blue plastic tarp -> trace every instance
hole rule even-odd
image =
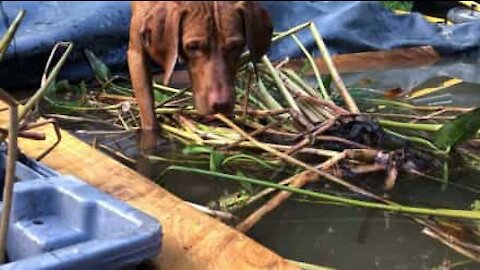
[[[0,87],[8,89],[24,87],[38,87],[40,78],[49,54],[55,43],[61,41],[72,41],[75,47],[74,51],[62,71],[61,77],[73,80],[86,79],[93,75],[84,55],[84,49],[91,50],[114,71],[127,72],[126,55],[130,17],[130,1],[9,1],[0,3],[0,33],[4,33],[21,8],[26,10],[26,15],[0,67]],[[431,45],[441,54],[446,55],[477,51],[480,43],[480,21],[450,26],[427,23],[420,14],[414,14],[399,16],[393,14],[384,8],[379,1],[339,1],[262,1],[265,7],[272,17],[275,31],[283,31],[307,21],[313,21],[320,31],[331,53],[335,54],[383,50],[398,48]],[[274,43],[268,55],[275,61],[288,56],[292,58],[303,54],[291,38]],[[314,39],[306,29],[297,34],[309,51],[318,55]]]

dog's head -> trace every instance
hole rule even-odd
[[[195,105],[200,114],[206,115],[219,112],[229,114],[233,111],[235,100],[234,82],[237,70],[239,57],[247,46],[254,61],[258,61],[270,48],[273,29],[270,17],[259,2],[249,1],[169,1],[158,5],[149,13],[141,30],[142,39],[144,46],[153,59],[165,69],[163,83],[168,84],[179,55],[187,63],[194,93]]]

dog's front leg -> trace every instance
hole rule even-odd
[[[140,112],[141,128],[144,130],[156,130],[158,127],[156,116],[154,109],[154,99],[152,89],[152,78],[147,65],[146,56],[140,42],[139,37],[134,36],[130,41],[128,52],[128,64],[132,83],[136,99]]]

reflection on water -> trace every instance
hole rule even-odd
[[[421,234],[422,227],[405,218],[394,215],[385,215],[381,212],[329,206],[309,206],[302,203],[288,202],[259,223],[249,234],[255,239],[283,255],[293,259],[334,267],[338,269],[429,269],[433,266],[440,264],[445,257],[461,259],[461,257],[455,254],[446,247],[439,244],[427,236]]]
[[[303,203],[291,200],[280,207],[266,217],[248,233],[251,237],[287,258],[344,269],[429,269],[440,265],[445,258],[457,262],[465,259],[437,241],[421,233],[422,227],[402,216],[375,211],[309,203]],[[451,89],[448,97],[453,105],[480,106],[479,83],[480,64],[464,60],[456,61],[446,60],[429,67],[414,68],[344,74],[343,78],[348,86],[384,89],[400,88],[405,89],[418,89],[435,84],[443,78],[459,77],[466,82]],[[435,207],[446,207],[467,208],[478,197],[478,193],[452,187],[443,191],[438,183],[423,179],[402,177],[398,181],[392,199],[412,205],[431,205]],[[127,164],[152,179],[156,178],[164,168],[170,164],[163,162],[151,162],[140,155],[139,143],[145,153],[156,153],[164,156],[177,153],[182,150],[178,146],[163,140],[156,140],[148,136],[132,136],[97,136],[98,143],[103,143],[115,149],[121,149],[124,154],[136,159],[136,164]],[[233,192],[239,189],[239,184],[214,180],[208,177],[181,173],[176,174],[170,173],[162,181],[163,186],[183,199],[200,204],[204,204],[223,195],[225,191]],[[479,172],[458,169],[452,171],[452,182],[465,183],[480,190]],[[480,269],[480,264],[469,264],[455,269]],[[95,138],[90,135],[81,135],[82,140],[90,142]],[[68,129],[75,130],[86,127],[63,125]]]
[[[427,98],[418,101],[418,104],[426,105],[432,102],[443,102],[442,105],[455,106],[480,106],[480,97],[479,93],[480,77],[480,66],[478,58],[474,57],[466,57],[459,59],[444,59],[430,66],[407,68],[395,68],[379,71],[377,70],[346,74],[341,75],[347,86],[352,87],[368,88],[384,90],[399,88],[405,90],[410,91],[437,86],[442,82],[450,78],[456,78],[461,79],[464,83],[449,88],[435,93],[427,97],[436,96],[430,100]]]
[[[442,244],[421,233],[422,227],[409,219],[395,214],[390,214],[378,211],[323,205],[307,204],[293,201],[289,201],[265,218],[250,231],[249,235],[260,242],[287,257],[298,260],[321,264],[334,267],[338,269],[430,269],[434,266],[438,266],[445,258],[455,261],[461,261],[465,259]],[[478,199],[478,194],[458,189],[450,188],[442,192],[440,185],[421,179],[411,179],[407,180],[403,178],[395,185],[394,199],[410,205],[430,205],[438,207],[450,207],[467,208],[474,199]],[[479,178],[465,173],[457,173],[451,178],[464,183],[474,181]],[[467,267],[458,269],[479,269],[479,264],[471,264]]]

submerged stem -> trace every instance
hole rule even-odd
[[[180,166],[171,166],[166,170],[189,172],[213,176],[219,178],[244,182],[285,191],[318,199],[341,203],[352,206],[368,208],[402,213],[422,215],[441,216],[445,217],[469,219],[480,220],[480,212],[476,211],[472,211],[449,209],[435,209],[405,206],[397,204],[393,205],[389,205],[341,197],[323,193],[280,185],[267,181],[260,180],[242,176],[237,176],[199,169]]]

